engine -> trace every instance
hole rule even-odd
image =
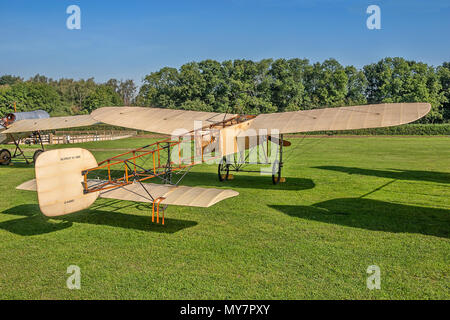
[[[50,118],[50,116],[46,111],[42,110],[37,110],[35,111],[10,113],[8,114],[0,120],[0,125],[6,128],[7,127],[16,121],[28,119],[35,119]]]

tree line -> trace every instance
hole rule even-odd
[[[132,104],[135,95],[136,87],[133,80],[128,80],[120,81],[115,79],[111,79],[104,83],[96,83],[93,78],[77,80],[64,78],[56,80],[38,74],[25,81],[22,77],[8,75],[0,76],[0,114],[12,112],[12,106],[15,101],[18,111],[30,111],[40,109],[47,111],[53,116],[57,116],[83,114],[87,114],[91,112],[95,109],[104,106],[121,106],[127,104]]]
[[[313,63],[306,59],[264,59],[260,61],[240,60],[218,62],[214,60],[187,63],[178,68],[165,67],[146,76],[138,92],[132,80],[120,81],[113,79],[101,84],[95,83],[93,78],[86,80],[61,79],[57,81],[38,75],[26,81],[18,77],[7,75],[0,78],[0,110],[3,111],[13,101],[31,110],[41,108],[55,115],[88,113],[101,106],[112,105],[134,105],[191,110],[253,114],[300,110],[372,103],[393,102],[429,102],[432,106],[432,111],[419,122],[428,123],[450,122],[450,61],[436,67],[421,62],[411,61],[396,57],[383,59],[359,69],[353,66],[344,66],[334,59]]]
[[[449,101],[450,97],[450,63],[446,62],[436,68],[421,62],[409,61],[402,58],[386,58],[358,69],[353,66],[344,66],[334,59],[330,59],[312,64],[307,59],[266,59],[256,62],[249,60],[239,60],[219,62],[212,60],[186,63],[178,69],[167,67],[146,76],[136,99],[138,105],[209,111],[256,114],[260,113],[289,111],[370,103],[411,102],[430,102],[433,109],[422,122],[435,123],[450,121]]]

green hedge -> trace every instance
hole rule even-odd
[[[125,127],[122,127],[110,125],[102,123],[100,123],[95,125],[82,127],[67,128],[52,130],[48,130],[51,131],[56,131],[60,132],[65,131],[94,131],[111,130],[132,131],[138,131],[134,129],[129,129]]]
[[[398,126],[381,128],[363,129],[356,130],[334,131],[327,131],[309,132],[304,134],[311,135],[376,135],[450,135],[450,122],[445,124],[409,124]]]

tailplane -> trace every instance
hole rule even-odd
[[[89,207],[98,197],[98,192],[84,194],[83,179],[82,171],[90,168],[97,167],[97,162],[93,155],[87,150],[80,148],[68,148],[47,151],[41,154],[37,159],[35,166],[36,185],[40,210],[45,216],[58,216],[67,214],[82,210]]]

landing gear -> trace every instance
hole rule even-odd
[[[281,180],[281,169],[283,166],[283,147],[284,143],[283,139],[283,135],[281,133],[278,147],[277,154],[280,156],[280,160],[276,159],[273,163],[272,170],[272,183],[275,184],[279,184]]]
[[[272,169],[272,181],[274,185],[278,184],[281,180],[281,172],[283,164],[283,157],[282,159],[283,153],[283,146],[284,142],[283,139],[283,135],[280,135],[280,138],[277,152],[279,156],[279,161],[278,159],[274,161]]]
[[[219,181],[221,181],[228,180],[229,174],[229,164],[227,164],[226,157],[223,157],[218,166],[218,173]]]
[[[20,137],[16,137],[12,134],[8,134],[8,138],[14,143],[15,149],[13,155],[6,149],[2,149],[0,152],[0,165],[8,165],[11,161],[12,158],[24,157],[23,158],[26,164],[35,163],[39,155],[44,151],[44,147],[41,136],[39,131],[32,132],[32,137],[25,140],[25,144],[31,144],[34,140],[34,143],[40,143],[41,148],[35,151],[32,157],[26,155],[24,151],[20,146],[20,142],[24,140]]]
[[[0,165],[9,165],[11,161],[11,155],[10,151],[6,149],[2,149],[0,152]]]
[[[37,159],[40,155],[41,154],[45,151],[43,150],[39,149],[35,151],[33,155],[33,163],[36,164],[36,161]]]
[[[226,157],[222,158],[218,166],[218,175],[219,181],[229,180],[230,176],[229,172],[249,172],[260,173],[260,170],[246,170],[241,168],[245,167],[248,163],[249,153],[246,155],[242,155],[238,160],[236,153],[234,156],[234,163],[227,163]],[[272,168],[272,181],[274,185],[286,181],[282,178],[281,174],[283,163],[283,147],[285,143],[283,140],[283,135],[280,135],[280,138],[275,140],[276,150],[272,151],[277,153],[276,154],[277,159],[273,161]],[[268,152],[267,150],[266,162],[260,162],[257,164],[270,164],[268,157]],[[285,144],[288,146],[291,144]],[[263,146],[265,144],[260,144]]]
[[[281,178],[281,166],[279,161],[277,160],[275,160],[273,164],[272,171],[272,181],[274,185],[278,184],[280,182]]]

